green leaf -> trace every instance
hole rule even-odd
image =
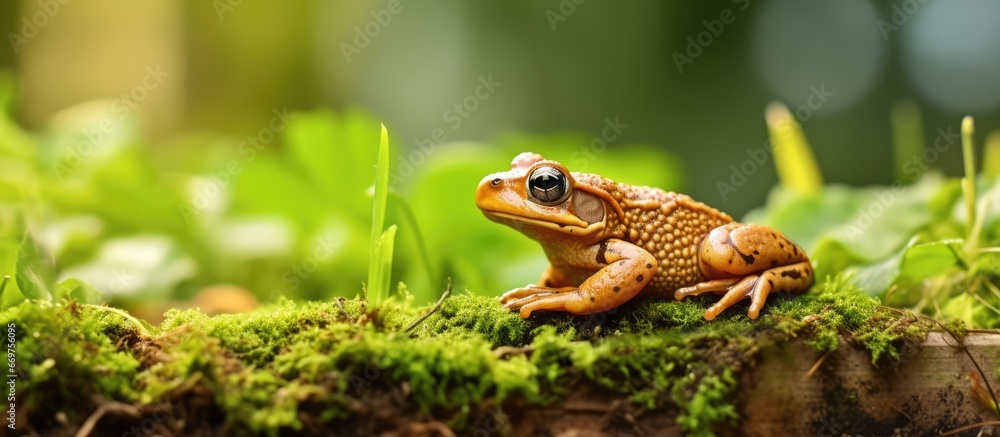
[[[18,286],[24,296],[29,299],[42,300],[49,300],[53,298],[54,271],[51,261],[43,256],[38,249],[35,240],[28,233],[20,245],[17,259],[15,277]]]
[[[82,280],[75,278],[69,278],[58,283],[58,295],[61,297],[70,297],[76,299],[78,302],[86,304],[101,304],[106,302],[106,298],[103,294],[88,283]]]
[[[375,120],[359,112],[336,114],[328,110],[296,113],[284,133],[291,170],[304,182],[314,190],[324,194],[329,202],[337,202],[338,208],[350,213],[365,214],[370,206],[368,198],[364,194],[370,185],[369,172],[372,164],[376,159],[377,149],[370,146],[378,140],[375,128],[379,125]]]
[[[936,276],[958,265],[957,255],[960,251],[964,241],[960,239],[951,239],[922,243],[917,243],[919,237],[913,237],[904,247],[893,255],[883,260],[863,266],[853,267],[846,270],[854,274],[854,280],[858,287],[866,291],[870,295],[878,295],[884,293],[894,284],[902,278],[916,281]]]
[[[964,243],[963,239],[948,239],[939,241],[917,244],[908,249],[899,276],[917,280],[936,276],[951,268],[958,266],[958,255],[961,251]]]
[[[374,301],[376,305],[380,305],[389,295],[390,289],[394,247],[394,241],[397,229],[397,225],[392,225],[379,237],[374,257],[377,261],[375,282],[373,288],[375,297]]]
[[[392,254],[396,227],[392,227],[383,233],[387,203],[389,175],[389,146],[387,129],[382,124],[379,149],[376,166],[375,195],[372,220],[369,269],[368,274],[368,294],[376,306],[381,304],[388,295],[389,282],[388,278],[391,273]]]
[[[878,295],[886,292],[897,279],[900,274],[902,262],[905,257],[907,250],[917,241],[915,236],[905,247],[898,251],[892,256],[880,261],[865,265],[853,267],[846,270],[852,277],[857,286],[871,296]]]

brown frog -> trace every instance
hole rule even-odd
[[[705,319],[712,320],[724,310],[744,299],[751,299],[747,316],[756,320],[770,292],[778,290],[804,294],[813,283],[813,269],[805,252],[780,232],[762,225],[737,223],[728,215],[684,195],[655,188],[617,183],[598,175],[570,172],[564,165],[527,151],[514,158],[510,171],[489,175],[482,180],[476,191],[476,204],[490,220],[510,226],[542,244],[550,264],[537,284],[511,290],[500,297],[501,304],[527,318],[535,310],[563,311],[583,315],[610,310],[641,294],[645,297],[661,298],[672,295],[676,299],[710,292],[723,296],[705,312]]]

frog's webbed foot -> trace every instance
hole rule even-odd
[[[769,295],[775,290],[801,293],[809,289],[813,281],[812,267],[803,251],[785,236],[770,228],[761,225],[732,223],[712,230],[699,247],[699,256],[702,273],[711,280],[675,290],[674,296],[677,301],[685,297],[710,292],[724,296],[705,312],[705,320],[712,320],[727,308],[747,298],[751,300],[748,316],[753,320],[758,317]]]
[[[561,287],[557,288],[533,285],[529,285],[511,290],[503,294],[499,299],[504,308],[511,310],[520,310],[523,317],[527,318],[534,309],[558,309],[556,308],[541,308],[540,304],[530,308],[529,305],[540,301],[547,298],[556,297],[560,294],[567,293],[578,292],[578,287]],[[551,301],[554,299],[546,299]]]

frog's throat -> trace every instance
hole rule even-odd
[[[526,225],[531,227],[547,229],[567,234],[585,236],[594,234],[604,230],[606,226],[604,221],[589,224],[583,220],[579,220],[577,224],[554,223],[550,221],[545,221],[508,213],[493,211],[483,211],[492,218],[497,219],[513,224],[517,223]]]

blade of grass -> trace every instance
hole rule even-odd
[[[372,302],[377,306],[381,304],[389,296],[394,247],[394,239],[396,234],[397,226],[392,224],[381,236],[378,241],[375,256],[378,262],[375,281],[373,288],[375,298]]]
[[[806,194],[819,192],[823,184],[822,177],[815,159],[807,140],[798,123],[785,105],[779,102],[772,102],[767,106],[765,116],[770,137],[773,144],[773,153],[775,157],[775,163],[781,184],[786,188],[797,192]]]
[[[974,257],[979,242],[973,238],[975,233],[976,215],[975,171],[973,146],[974,122],[972,116],[967,116],[962,119],[961,129],[964,170],[965,175],[961,182],[966,208],[967,218],[966,222],[967,226],[966,252],[967,256]]]
[[[388,280],[384,285],[381,281],[383,277],[383,264],[388,261],[390,273],[391,271],[392,240],[396,232],[393,226],[387,249],[384,243],[386,237],[383,231],[387,204],[389,173],[389,146],[387,130],[383,123],[381,127],[381,134],[376,166],[375,189],[370,246],[370,254],[367,287],[367,295],[376,306],[380,305],[387,295]],[[388,260],[384,258],[386,250],[388,254]]]
[[[922,120],[920,110],[913,102],[906,100],[901,100],[894,105],[891,112],[891,119],[893,131],[893,142],[895,155],[896,173],[896,178],[904,183],[913,182],[918,175],[904,171],[905,164],[913,158],[921,154],[925,145],[922,127]]]

